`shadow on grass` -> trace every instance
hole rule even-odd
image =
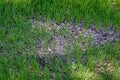
[[[50,73],[51,78],[54,78],[56,80],[56,78],[66,80],[94,80],[119,80],[119,76],[115,76],[119,73],[115,71],[117,70],[120,70],[117,67],[119,66],[116,66],[118,61],[116,59],[116,55],[112,53],[114,52],[112,48],[115,46],[111,46],[106,44],[107,45],[100,47],[102,48],[92,48],[88,50],[87,55],[87,65],[85,66],[82,65],[81,60],[81,56],[77,57],[73,57],[75,58],[75,61],[71,62],[71,56],[67,55],[67,56],[58,55],[51,57],[49,55],[45,57],[43,63],[44,61],[44,66],[43,71],[44,73],[44,69],[46,69],[47,68],[49,73]],[[110,74],[107,72],[105,72],[107,68],[108,68],[110,67],[104,68],[105,67],[107,67],[103,64],[105,64],[106,59],[111,62],[106,63],[109,64],[107,65],[114,64],[109,67],[114,66],[115,68],[115,70],[112,74]],[[104,69],[105,71],[103,73],[99,74],[95,69],[99,64],[96,62],[101,61],[101,67],[103,67]],[[81,52],[78,53],[81,54]],[[43,73],[42,75],[44,75]],[[117,62],[114,62],[115,61]]]

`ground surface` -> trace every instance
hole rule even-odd
[[[31,19],[31,24],[33,29],[37,26],[38,26],[48,34],[49,34],[51,38],[50,39],[45,49],[51,53],[59,53],[63,55],[65,55],[65,46],[67,45],[71,48],[69,49],[73,49],[73,45],[74,45],[76,41],[80,41],[79,46],[80,44],[81,49],[85,50],[86,52],[85,46],[93,47],[93,46],[97,47],[107,44],[105,43],[113,44],[118,41],[120,41],[120,33],[119,31],[115,31],[114,26],[112,23],[108,29],[105,29],[105,26],[103,25],[102,24],[100,29],[96,29],[96,26],[95,26],[93,21],[92,20],[88,29],[86,28],[85,27],[85,22],[82,20],[79,25],[76,25],[74,22],[68,23],[64,21],[63,23],[59,23],[59,24],[54,21],[50,21],[50,23],[46,21],[41,21],[43,20],[39,21],[34,19],[32,21]],[[40,44],[39,42],[43,42],[39,39],[41,41],[38,41],[38,47]]]
[[[61,66],[67,65],[70,64],[71,66],[80,62],[80,64],[81,64],[85,67],[89,64],[87,54],[89,57],[89,48],[103,48],[101,47],[108,45],[106,44],[114,45],[115,43],[120,41],[120,33],[119,31],[115,31],[113,27],[115,26],[113,25],[109,25],[111,26],[107,29],[106,30],[104,24],[103,26],[102,24],[100,29],[96,29],[96,28],[93,21],[91,21],[89,28],[85,28],[85,22],[82,20],[79,25],[77,25],[72,21],[71,23],[67,23],[65,20],[63,23],[59,23],[59,24],[54,21],[52,21],[48,22],[44,20],[39,21],[39,20],[32,19],[31,22],[33,30],[35,27],[39,27],[41,29],[49,35],[49,39],[47,35],[46,35],[48,42],[44,42],[46,41],[39,38],[38,41],[37,48],[37,52],[39,60],[40,65],[44,68],[47,64],[49,68],[50,66],[50,64],[56,64],[54,60],[55,59],[60,59],[60,63],[62,63],[63,64],[59,65],[62,70]],[[96,73],[100,74],[104,74],[106,75],[105,79],[107,79],[107,77],[111,80],[110,75],[114,74],[115,70],[115,68],[114,64],[110,61],[109,60],[107,56],[106,58],[104,58],[102,62],[98,60],[96,62],[95,60],[95,65],[94,69]],[[54,68],[52,71],[50,68],[50,74],[54,75]],[[63,77],[67,75],[67,74],[63,74],[62,80],[66,79]],[[75,50],[77,48],[75,47],[76,45],[78,49],[81,49],[76,52]],[[46,58],[50,58],[48,59],[46,61]],[[54,77],[51,79],[54,80]],[[82,77],[78,76],[81,77],[77,79],[79,79]],[[98,54],[97,52],[96,54]],[[77,60],[78,59],[80,60]],[[76,72],[76,69],[75,70]],[[42,77],[41,78],[42,80]]]
[[[120,80],[120,34],[120,0],[0,0],[0,80]]]

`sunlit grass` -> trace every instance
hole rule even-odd
[[[98,1],[94,0],[90,1],[92,0],[83,1],[85,0],[67,0],[62,1],[58,0],[50,0],[52,1],[44,0],[35,0],[37,1],[29,0],[1,0],[0,6],[1,8],[1,17],[2,15],[4,19],[4,16],[8,18],[13,15],[22,15],[26,17],[33,17],[35,16],[40,18],[41,17],[47,17],[49,19],[53,19],[59,22],[63,21],[64,19],[68,21],[71,21],[73,19],[77,22],[79,22],[81,20],[85,20],[88,25],[89,23],[89,22],[92,18],[95,22],[97,26],[98,24],[99,23],[105,23],[103,24],[108,25],[112,23],[115,23],[116,27],[118,28],[120,22],[119,22],[120,17],[119,13],[119,0],[117,2],[117,0],[113,2],[112,0],[105,0],[107,1],[102,0]],[[116,5],[118,10],[117,10],[113,8],[117,8],[116,7]],[[115,6],[113,5],[115,2]]]

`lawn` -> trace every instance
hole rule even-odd
[[[120,80],[120,75],[119,77],[120,71],[120,0],[0,0],[0,80]]]

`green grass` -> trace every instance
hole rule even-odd
[[[87,1],[81,0],[0,0],[0,80],[38,80],[42,79],[43,80],[50,80],[53,76],[54,80],[62,80],[62,77],[64,77],[64,80],[119,80],[120,78],[119,74],[120,72],[120,62],[116,57],[120,57],[120,52],[119,48],[120,42],[116,42],[115,44],[107,44],[104,46],[96,48],[92,47],[86,47],[88,48],[87,53],[87,64],[85,68],[81,63],[81,59],[83,52],[80,48],[78,44],[79,43],[81,42],[81,35],[80,37],[76,42],[73,47],[74,47],[73,54],[77,61],[76,63],[70,63],[70,59],[69,59],[71,55],[70,53],[69,46],[66,46],[67,54],[67,59],[68,63],[66,65],[63,61],[60,57],[60,56],[50,58],[50,56],[46,57],[46,65],[43,69],[40,65],[39,66],[36,45],[37,47],[37,39],[39,38],[43,40],[45,42],[41,43],[45,46],[49,44],[48,43],[52,36],[52,33],[46,32],[44,27],[42,30],[37,25],[33,30],[29,19],[33,17],[37,17],[39,19],[46,17],[49,21],[49,19],[53,19],[56,21],[60,22],[65,19],[68,21],[75,19],[76,23],[83,19],[87,22],[87,26],[92,18],[95,21],[96,25],[100,25],[100,23],[104,23],[108,26],[111,22],[115,23],[116,27],[115,25],[116,30],[120,30],[120,12],[119,10],[115,10],[113,11],[112,5],[112,1],[110,0],[105,0],[107,1],[101,0],[97,2],[95,1],[97,0],[85,0]],[[97,73],[95,69],[97,65],[96,63],[99,61],[103,64],[105,59],[108,59],[114,68],[115,66],[115,71],[111,74],[105,70],[104,70],[103,74],[101,74]],[[63,36],[69,33],[65,28],[62,33],[62,31],[58,32],[55,33],[57,33]],[[119,0],[116,0],[118,3],[116,7],[119,7]],[[52,31],[55,32],[54,30]]]
[[[1,42],[1,46],[0,49],[1,53],[0,60],[0,79],[3,80],[39,80],[40,78],[44,80],[49,80],[53,77],[56,80],[61,80],[63,76],[64,78],[64,80],[92,80],[108,80],[106,79],[113,80],[119,80],[120,77],[119,76],[120,71],[119,66],[119,60],[116,59],[116,56],[119,56],[119,52],[118,54],[119,49],[115,47],[118,47],[119,43],[117,43],[114,45],[107,44],[104,46],[97,48],[95,48],[89,47],[87,51],[87,64],[85,68],[81,63],[81,58],[83,53],[78,45],[77,45],[81,40],[79,39],[74,46],[73,56],[76,58],[77,62],[75,63],[70,63],[69,60],[70,55],[69,52],[69,48],[66,47],[67,51],[67,59],[68,63],[66,65],[63,61],[59,56],[50,58],[49,56],[47,57],[46,58],[46,65],[43,70],[42,68],[38,63],[36,46],[37,44],[37,39],[40,38],[48,42],[49,38],[44,37],[46,36],[50,36],[48,32],[47,34],[43,28],[42,30],[38,27],[37,27],[34,29],[30,28],[29,22],[24,24],[24,20],[21,20],[23,29],[17,28],[15,28],[15,27],[8,30],[9,32],[5,36]],[[99,61],[101,61],[103,64],[105,59],[107,59],[112,63],[115,68],[115,71],[112,75],[106,72],[103,73],[105,74],[98,74],[95,70],[97,64],[95,64]],[[45,44],[46,46],[46,42],[43,42],[43,46]],[[22,18],[17,18],[17,21],[20,21],[18,20]],[[1,29],[1,31],[0,32],[5,31]],[[24,26],[28,26],[29,27],[24,27]]]
[[[53,19],[59,22],[63,21],[64,19],[68,21],[71,21],[73,19],[77,22],[84,19],[88,25],[89,23],[89,22],[92,18],[97,24],[95,25],[100,25],[98,24],[103,23],[106,25],[110,25],[108,24],[113,23],[119,28],[120,20],[120,14],[119,7],[120,2],[119,0],[115,0],[115,6],[113,6],[113,1],[111,0],[105,0],[107,1],[101,0],[102,1],[92,0],[93,1],[89,0],[86,1],[82,0],[50,0],[51,1],[45,0],[12,0],[1,0],[0,7],[0,16],[1,14],[0,18],[4,19],[10,18],[15,15],[21,15],[27,17],[33,17],[35,16],[39,18],[43,17],[43,16],[49,19]],[[7,20],[3,20],[5,21]]]

